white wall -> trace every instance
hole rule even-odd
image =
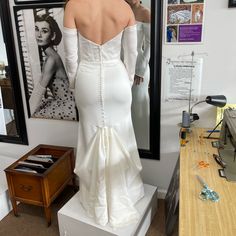
[[[163,45],[163,57],[175,57],[181,54],[190,54],[193,49],[196,52],[207,52],[209,56],[204,56],[203,76],[202,85],[202,96],[204,99],[206,95],[223,94],[227,97],[229,103],[236,103],[235,81],[236,73],[236,31],[233,27],[234,22],[236,22],[236,9],[230,9],[227,7],[228,1],[206,0],[204,43],[200,45]],[[143,169],[142,175],[144,182],[158,186],[162,189],[167,189],[178,155],[179,144],[178,137],[179,128],[177,125],[181,120],[181,111],[187,109],[187,102],[174,102],[170,103],[162,102],[161,117],[161,161],[142,159]],[[28,119],[26,116],[27,129],[29,141],[29,146],[0,143],[0,154],[18,158],[33,147],[41,143],[71,146],[76,146],[77,132],[77,122],[36,119]],[[200,121],[195,121],[195,126],[210,127],[214,127],[215,123],[215,108],[206,104],[201,104],[194,109],[200,116]],[[25,110],[26,115],[25,99],[23,95]],[[164,79],[164,72],[162,78],[162,83]],[[23,89],[23,82],[21,79],[22,89]]]
[[[150,9],[151,1],[152,0],[142,0],[142,4],[145,6]]]
[[[3,61],[5,65],[9,65],[8,64],[6,53],[6,50],[4,41],[2,32],[1,19],[0,21],[0,62],[1,62]]]

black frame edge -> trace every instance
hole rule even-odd
[[[28,145],[28,138],[26,128],[26,124],[25,120],[23,102],[21,93],[20,78],[19,80],[18,66],[16,56],[15,45],[12,27],[11,17],[9,4],[9,0],[2,0],[1,3],[0,10],[2,25],[3,37],[5,42],[7,58],[8,60],[8,64],[10,68],[10,78],[13,90],[13,97],[15,104],[14,116],[15,116],[17,132],[19,136],[18,137],[6,135],[0,135],[0,142],[5,142],[9,143],[22,144]]]

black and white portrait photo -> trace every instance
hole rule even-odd
[[[74,96],[69,87],[69,82],[64,64],[64,51],[62,34],[63,22],[63,13],[64,15],[63,5],[59,4],[53,4],[51,5],[40,5],[15,6],[14,9],[20,53],[22,69],[24,80],[25,89],[28,111],[30,117],[37,118],[70,120],[78,120],[78,118]]]

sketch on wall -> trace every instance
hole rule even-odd
[[[62,4],[51,4],[44,5],[28,5],[14,6],[14,10],[19,48],[20,49],[21,63],[24,81],[27,104],[29,117],[38,118],[70,120],[78,120],[78,116],[73,93],[69,88],[69,83],[64,64],[64,51],[62,34],[63,20],[63,16],[64,12]]]

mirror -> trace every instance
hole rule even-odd
[[[150,133],[149,127],[150,123],[150,100],[149,93],[150,71],[149,65],[150,57],[150,49],[151,19],[151,15],[150,0],[138,1],[140,0],[125,0],[131,7],[133,11],[135,17],[137,28],[137,52],[138,52],[135,72],[134,81],[132,88],[132,118],[137,144],[140,149],[149,149],[150,145],[149,135]]]
[[[161,87],[160,89],[161,73],[161,13],[162,5],[160,0],[125,0],[131,7],[135,16],[137,27],[137,33],[138,45],[137,50],[138,52],[134,82],[132,89],[132,116],[133,124],[140,155],[142,158],[159,159],[160,145],[160,95]]]
[[[10,15],[9,4],[7,0],[2,0],[0,6],[0,142],[5,142],[23,144],[28,144],[24,114],[23,109],[22,99],[18,72],[14,44],[13,34],[11,26],[11,20]]]

